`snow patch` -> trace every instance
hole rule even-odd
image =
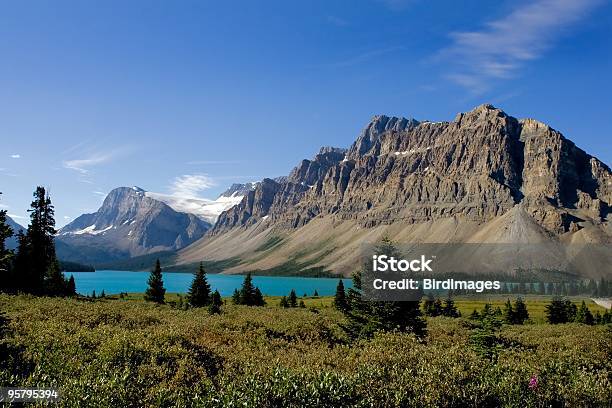
[[[192,214],[204,220],[214,224],[221,213],[229,209],[242,201],[244,195],[237,195],[237,191],[228,197],[220,197],[215,200],[206,199],[204,198],[182,197],[158,193],[146,192],[144,196],[163,202],[174,210],[180,212]]]

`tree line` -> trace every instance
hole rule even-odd
[[[220,314],[223,301],[218,290],[212,291],[210,284],[209,284],[203,262],[200,262],[199,267],[194,276],[189,288],[186,299],[186,308],[198,308],[207,307],[210,314]],[[232,297],[233,304],[252,306],[265,306],[265,301],[263,295],[258,287],[253,284],[251,275],[249,272],[245,277],[242,286],[240,290],[236,289]],[[144,296],[145,301],[161,304],[165,303],[165,296],[166,290],[164,286],[161,264],[158,258],[149,276],[146,290]]]
[[[36,295],[55,296],[72,296],[77,293],[73,276],[68,279],[65,278],[56,255],[54,239],[56,232],[54,214],[54,208],[46,188],[38,186],[33,194],[34,198],[28,211],[30,215],[30,221],[25,233],[21,230],[16,233],[18,246],[16,251],[8,250],[5,245],[5,240],[16,234],[8,225],[6,211],[0,211],[0,290],[9,293],[27,293]]]

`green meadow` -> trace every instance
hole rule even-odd
[[[526,301],[532,320],[524,326],[502,326],[499,336],[503,346],[494,359],[483,358],[473,348],[469,338],[473,328],[467,318],[427,317],[428,333],[422,341],[407,333],[381,333],[368,340],[350,341],[341,329],[345,317],[331,306],[331,297],[303,298],[306,308],[279,308],[279,298],[266,298],[266,307],[234,306],[227,298],[221,315],[209,315],[205,309],[180,309],[178,294],[168,294],[164,306],[145,302],[140,294],[129,294],[120,298],[116,295],[94,300],[0,295],[0,308],[7,319],[0,344],[0,385],[59,387],[61,394],[60,406],[73,407],[239,407],[349,407],[607,407],[612,399],[612,331],[609,325],[589,326],[575,323],[554,325],[541,323],[547,298],[528,297]],[[456,303],[464,317],[482,305],[482,300],[459,298]],[[508,296],[497,296],[490,299],[494,306],[503,304]],[[593,312],[600,307],[588,304]]]

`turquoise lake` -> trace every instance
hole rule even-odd
[[[94,289],[98,295],[104,290],[106,294],[117,294],[121,292],[144,292],[147,287],[147,282],[150,272],[140,272],[103,270],[94,272],[65,272],[66,277],[73,275],[75,280],[77,292],[84,295],[91,294]],[[298,296],[311,295],[316,290],[320,296],[334,295],[339,279],[329,278],[287,277],[265,276],[253,276],[254,284],[259,287],[264,295],[273,296],[288,295],[291,289],[295,289]],[[208,280],[213,290],[217,289],[224,296],[231,296],[234,290],[240,287],[244,279],[242,275],[207,274]],[[193,274],[185,273],[163,273],[164,285],[168,293],[186,293],[193,278]],[[350,279],[342,279],[346,289],[353,285]]]

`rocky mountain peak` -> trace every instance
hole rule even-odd
[[[355,159],[371,151],[382,134],[390,131],[399,132],[403,132],[418,126],[420,122],[413,118],[395,117],[391,117],[384,115],[375,115],[362,131],[357,139],[349,149],[346,155],[347,159]]]

